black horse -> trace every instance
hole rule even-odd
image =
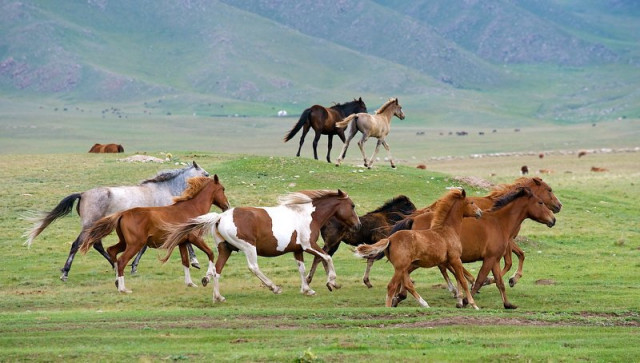
[[[340,242],[344,242],[352,246],[357,246],[361,244],[373,244],[384,238],[388,237],[394,224],[403,219],[414,212],[416,208],[409,198],[403,195],[400,195],[386,202],[380,207],[360,217],[361,227],[356,230],[350,228],[333,218],[321,228],[321,232],[324,242],[323,250],[328,254],[332,256],[338,249]],[[372,286],[369,281],[369,273],[371,266],[375,260],[384,257],[384,253],[376,258],[367,261],[367,266],[363,277],[363,281],[370,289]],[[317,266],[322,260],[316,256],[307,276],[307,283],[311,282]]]
[[[331,164],[330,155],[332,147],[332,140],[334,135],[338,135],[344,144],[345,140],[344,128],[335,127],[337,122],[352,114],[357,113],[368,112],[365,103],[360,98],[343,104],[337,104],[328,108],[318,105],[312,106],[303,111],[298,121],[285,137],[284,142],[289,141],[302,127],[303,131],[300,140],[299,147],[296,156],[300,156],[301,149],[304,142],[304,139],[310,128],[314,128],[315,134],[313,144],[314,158],[318,161],[317,150],[317,145],[321,135],[328,135],[328,144],[327,161]]]

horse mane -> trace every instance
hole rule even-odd
[[[494,186],[488,196],[491,200],[496,200],[514,191],[518,188],[523,187],[528,187],[534,184],[540,185],[540,184],[544,183],[541,178],[537,177],[520,177],[510,184],[501,184]]]
[[[150,183],[159,183],[168,181],[173,179],[193,166],[190,166],[185,168],[161,171],[153,178],[147,179],[141,182],[140,185]]]
[[[464,197],[465,195],[464,189],[455,188],[450,190],[448,194],[438,200],[433,211],[434,215],[431,224],[432,229],[443,225],[449,213],[452,206],[455,201]]]
[[[498,210],[507,205],[513,201],[521,197],[526,196],[532,195],[531,189],[527,187],[519,186],[514,190],[502,196],[495,201],[494,204],[490,210],[492,212]]]
[[[399,195],[385,202],[383,205],[376,209],[366,214],[380,213],[380,212],[392,210],[395,205],[400,201],[409,201],[408,197],[404,195]]]
[[[314,200],[326,197],[335,197],[340,196],[340,192],[335,191],[331,190],[307,190],[305,191],[293,192],[282,196],[278,198],[280,205],[284,205],[288,206],[293,205],[309,203],[313,202]],[[348,196],[344,193],[341,194],[345,197]]]
[[[390,98],[389,100],[382,105],[379,109],[375,111],[375,114],[380,114],[384,112],[391,104],[396,102],[398,100],[395,98]]]
[[[195,197],[208,183],[212,181],[210,177],[199,176],[197,177],[192,177],[187,180],[187,187],[181,195],[173,198],[174,203],[189,200]]]

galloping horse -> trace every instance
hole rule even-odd
[[[103,187],[94,188],[81,193],[76,193],[66,196],[50,213],[42,212],[34,219],[34,226],[26,234],[28,238],[25,244],[31,246],[32,241],[50,224],[57,219],[70,213],[76,200],[78,200],[77,211],[81,218],[82,228],[80,233],[72,244],[70,250],[69,255],[64,266],[61,270],[62,274],[59,278],[63,281],[67,281],[72,262],[79,247],[86,235],[86,230],[92,226],[94,222],[107,215],[134,207],[149,206],[164,206],[172,203],[172,198],[181,194],[187,186],[186,179],[197,176],[209,176],[208,172],[201,168],[194,160],[193,164],[184,168],[160,172],[154,177],[142,182],[137,186]],[[113,267],[113,262],[103,248],[101,241],[95,241],[94,248],[103,255]],[[198,265],[190,245],[189,247],[192,263]],[[137,262],[133,263],[132,272],[135,272]]]
[[[467,199],[465,190],[453,189],[440,199],[435,208],[433,221],[430,230],[401,230],[384,239],[372,245],[361,245],[356,248],[356,255],[363,258],[369,258],[374,257],[383,251],[394,267],[395,272],[387,288],[386,307],[396,306],[398,302],[398,294],[404,289],[408,290],[416,299],[421,306],[429,307],[428,303],[417,293],[409,275],[414,270],[420,267],[428,268],[445,264],[449,265],[453,268],[458,285],[465,291],[468,302],[476,309],[478,309],[474,301],[464,277],[461,256],[463,252],[460,240],[460,234],[463,217],[468,216],[480,217],[483,213],[471,200]],[[463,307],[462,295],[458,291],[457,300],[457,307]]]
[[[316,190],[291,193],[280,198],[280,205],[273,207],[241,207],[233,208],[221,214],[211,213],[195,218],[186,224],[169,227],[171,233],[162,247],[168,249],[167,255],[162,261],[166,261],[175,247],[183,243],[185,236],[193,233],[197,234],[204,230],[212,234],[217,245],[219,256],[216,262],[214,274],[208,275],[202,281],[205,285],[213,276],[213,302],[226,300],[219,292],[218,283],[221,272],[232,251],[241,251],[245,253],[249,269],[275,294],[281,293],[282,289],[266,277],[260,270],[257,263],[257,256],[275,257],[292,251],[297,262],[301,280],[301,293],[308,295],[315,294],[306,281],[303,251],[322,258],[327,264],[327,287],[331,290],[340,286],[336,284],[336,275],[331,256],[327,255],[317,244],[321,226],[333,217],[349,226],[359,226],[360,222],[356,213],[354,204],[347,194],[341,191]]]
[[[122,145],[118,144],[99,144],[97,143],[93,145],[89,151],[89,153],[119,153],[124,152],[124,149]]]
[[[344,127],[335,127],[337,122],[354,113],[368,112],[365,104],[360,97],[358,100],[354,100],[343,104],[337,104],[328,108],[318,105],[312,106],[303,111],[298,121],[285,137],[284,142],[289,141],[302,127],[303,131],[299,143],[299,148],[296,154],[299,158],[304,139],[310,128],[314,128],[315,134],[313,144],[314,158],[318,161],[317,150],[317,145],[321,135],[328,135],[328,149],[326,158],[327,162],[331,163],[330,154],[332,147],[333,136],[338,135],[342,142],[345,143]]]
[[[341,241],[353,246],[357,246],[361,244],[372,244],[390,235],[391,227],[397,222],[414,212],[416,208],[409,198],[403,195],[400,195],[388,201],[387,201],[380,207],[366,214],[359,217],[362,226],[356,230],[348,227],[334,218],[331,218],[328,223],[321,228],[321,234],[324,241],[323,250],[332,257],[338,249]],[[312,265],[306,279],[310,284],[318,264],[323,260],[319,257],[315,257]],[[363,279],[363,281],[368,287],[372,287],[368,277],[370,269],[375,259],[369,259],[367,265]]]
[[[174,198],[174,204],[161,207],[138,207],[115,213],[99,220],[88,230],[86,239],[80,249],[85,254],[92,245],[108,235],[115,229],[120,241],[107,249],[108,256],[115,263],[116,277],[116,283],[119,292],[132,292],[126,289],[124,279],[124,269],[129,260],[139,252],[145,245],[156,248],[162,244],[166,235],[164,225],[185,222],[191,218],[207,213],[213,204],[226,211],[230,206],[224,193],[224,187],[220,184],[217,174],[213,178],[205,177],[195,177],[188,180],[188,187],[181,196]],[[190,234],[185,236],[185,240],[196,246],[206,253],[209,259],[208,273],[213,273],[214,257],[213,252],[198,234]],[[189,260],[184,242],[180,248],[185,277],[185,285],[190,286],[196,286],[191,279],[189,269]],[[117,255],[122,252],[121,256],[116,260]]]
[[[389,147],[385,139],[390,130],[391,118],[395,116],[402,120],[405,118],[402,107],[398,102],[398,98],[391,98],[378,109],[373,115],[366,113],[359,113],[349,116],[335,125],[338,127],[346,127],[350,122],[351,125],[346,143],[345,143],[335,166],[339,166],[344,158],[350,142],[359,130],[363,134],[361,140],[357,143],[360,149],[364,160],[364,166],[370,168],[379,149],[380,145],[384,146],[387,152],[392,168],[395,168]],[[374,152],[368,162],[364,150],[364,144],[370,136],[378,139]]]
[[[506,309],[514,309],[518,307],[508,301],[501,273],[499,262],[508,250],[509,244],[513,237],[513,231],[519,231],[522,222],[528,218],[551,227],[555,224],[556,219],[552,212],[539,197],[533,194],[530,188],[520,186],[498,198],[492,208],[484,211],[482,219],[478,220],[467,218],[462,221],[462,229],[460,237],[462,248],[461,261],[465,263],[482,260],[483,264],[473,284],[472,295],[478,291],[488,276],[489,270],[493,272],[496,285],[501,294],[503,305]],[[435,213],[425,213],[412,220],[411,230],[424,230],[434,226]],[[439,267],[451,292],[456,293],[446,273],[446,264]],[[403,299],[405,295],[401,294],[399,298]]]

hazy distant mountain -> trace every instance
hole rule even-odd
[[[169,95],[180,96],[183,103],[236,101],[250,104],[277,103],[308,105],[328,99],[339,101],[362,95],[385,97],[401,95],[418,106],[426,94],[453,102],[452,97],[481,100],[485,107],[526,117],[575,120],[634,114],[639,110],[640,8],[638,1],[606,0],[547,0],[525,1],[493,0],[366,0],[358,1],[232,0],[224,1],[186,0],[90,0],[86,1],[4,0],[0,2],[0,96],[59,99],[69,102],[142,102]],[[503,110],[514,103],[523,103],[511,110]],[[559,81],[551,87],[547,82]]]

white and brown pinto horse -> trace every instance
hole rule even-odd
[[[218,281],[223,268],[232,251],[241,251],[245,253],[249,269],[268,287],[276,294],[281,293],[282,289],[265,276],[258,267],[257,256],[273,257],[288,253],[293,253],[298,265],[301,281],[301,293],[308,295],[315,294],[306,281],[303,251],[321,258],[327,263],[327,287],[331,290],[340,286],[336,283],[336,275],[331,256],[324,252],[317,243],[321,228],[332,216],[349,226],[359,226],[360,222],[355,210],[354,202],[342,191],[315,190],[291,193],[280,198],[280,205],[273,207],[239,207],[230,209],[223,213],[211,213],[194,218],[188,223],[169,227],[170,233],[162,247],[168,249],[167,256],[161,260],[166,261],[174,248],[184,242],[184,236],[194,233],[207,232],[213,236],[218,248],[219,256],[216,262],[214,276],[208,275],[201,280],[206,285],[213,276],[213,302],[225,301],[218,288]]]
[[[374,114],[362,113],[352,114],[336,124],[336,127],[342,128],[351,123],[347,140],[343,147],[335,166],[339,166],[344,158],[350,142],[359,130],[363,134],[361,140],[357,142],[360,149],[364,160],[364,166],[370,169],[381,144],[385,147],[392,168],[396,168],[392,158],[389,146],[385,140],[390,131],[391,120],[394,115],[402,121],[405,117],[402,107],[399,103],[397,98],[391,98],[378,109]],[[364,144],[370,136],[378,139],[374,152],[368,162],[364,150]]]

